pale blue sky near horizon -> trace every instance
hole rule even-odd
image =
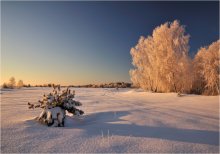
[[[147,1],[143,2],[79,2],[68,1],[64,2],[59,1],[55,2],[35,2],[1,2],[1,50],[2,58],[1,60],[2,82],[6,82],[12,75],[17,79],[23,79],[25,83],[38,84],[49,83],[64,84],[62,85],[113,82],[119,81],[130,82],[129,71],[132,67],[130,52],[131,47],[135,46],[140,36],[144,36],[151,35],[155,27],[168,21],[171,22],[176,19],[180,21],[181,24],[186,25],[186,33],[190,35],[190,55],[193,56],[201,46],[205,46],[219,39],[219,2],[151,2]]]

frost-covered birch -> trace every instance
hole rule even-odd
[[[134,69],[130,71],[131,80],[133,84],[142,88],[146,90],[150,90],[156,92],[189,92],[192,86],[192,72],[190,67],[191,61],[188,55],[189,49],[189,44],[188,46],[189,39],[189,35],[185,33],[185,27],[180,25],[179,21],[176,20],[171,23],[166,23],[159,26],[154,29],[152,36],[145,37],[141,36],[136,46],[132,48],[130,52],[132,57],[132,64],[134,65]]]
[[[197,93],[202,94],[215,95],[220,93],[219,90],[219,86],[220,64],[219,66],[220,58],[220,53],[219,48],[220,44],[220,40],[214,42],[209,46],[200,48],[195,57],[193,62],[194,70],[194,78],[195,78],[193,86],[193,90]]]

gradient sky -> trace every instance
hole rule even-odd
[[[13,75],[17,80],[21,79],[26,83],[34,84],[53,83],[66,85],[73,84],[99,83],[121,81],[130,82],[128,70],[132,68],[131,61],[130,50],[137,42],[141,35],[145,36],[150,35],[155,27],[167,21],[180,20],[181,24],[186,25],[186,31],[190,36],[190,55],[193,56],[201,46],[206,46],[219,38],[219,2],[157,2],[151,2],[147,1],[143,2],[1,2],[1,83],[6,82]]]

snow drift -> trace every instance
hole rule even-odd
[[[72,152],[79,152],[84,153],[91,152],[95,153],[100,152],[134,152],[138,153],[143,152],[198,152],[202,153],[213,152],[219,152],[219,96],[213,96],[186,95],[182,97],[177,97],[176,93],[150,93],[139,90],[131,89],[121,89],[117,90],[113,89],[85,88],[74,88],[77,94],[76,99],[84,104],[80,108],[86,113],[82,118],[78,118],[68,115],[66,119],[66,126],[63,128],[53,128],[42,125],[33,120],[40,113],[40,109],[32,111],[27,108],[27,101],[34,101],[40,99],[43,93],[47,93],[52,90],[49,88],[36,88],[26,89],[24,88],[1,92],[1,152],[18,152],[22,153],[27,152],[67,153]]]

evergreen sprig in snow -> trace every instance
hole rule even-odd
[[[28,101],[28,105],[29,109],[40,108],[44,109],[38,118],[38,120],[47,124],[48,124],[48,126],[55,122],[53,121],[56,120],[59,125],[57,126],[61,125],[62,122],[64,126],[65,110],[74,115],[80,116],[81,115],[85,113],[83,111],[76,108],[76,106],[80,106],[83,104],[82,103],[73,99],[75,97],[75,93],[74,89],[71,93],[71,89],[67,88],[61,92],[60,86],[53,86],[53,92],[46,95],[44,94],[42,100],[39,100],[37,104],[33,104],[29,102]],[[59,116],[63,118],[59,119]],[[62,112],[57,112],[59,111],[64,111]]]

